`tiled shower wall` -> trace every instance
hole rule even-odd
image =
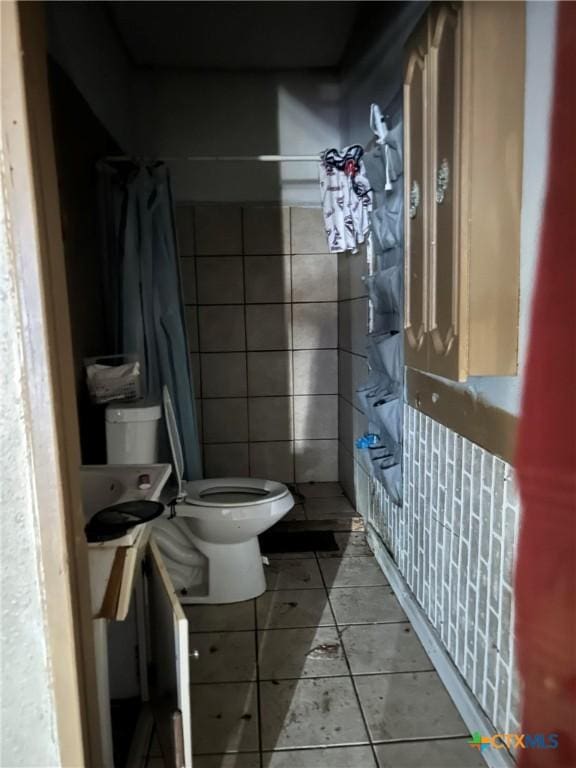
[[[338,313],[339,323],[338,346],[339,376],[339,477],[346,493],[352,502],[356,504],[356,490],[355,475],[361,470],[356,466],[354,441],[366,431],[368,425],[355,394],[360,384],[364,383],[368,374],[366,352],[366,335],[368,324],[368,300],[362,276],[367,273],[366,248],[362,246],[357,254],[346,252],[338,255]]]
[[[518,704],[519,686],[514,664],[512,585],[513,561],[518,530],[519,506],[510,465],[405,404],[404,423],[404,507],[394,506],[379,485],[370,484],[369,494],[362,493],[359,503],[363,514],[379,534],[456,666],[481,706],[500,733],[518,731]]]
[[[332,481],[338,480],[338,305],[337,256],[327,254],[321,210],[305,207],[190,205],[179,204],[176,211],[185,305],[196,391],[201,417],[205,476],[255,476],[287,482]]]

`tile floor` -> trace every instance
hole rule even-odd
[[[190,650],[199,650],[199,661],[191,660],[191,689],[194,768],[480,768],[485,762],[467,745],[467,730],[366,543],[363,532],[351,529],[335,533],[339,552],[306,552],[270,556],[267,592],[256,600],[225,606],[197,606],[185,608],[190,622]],[[303,528],[317,528],[313,521],[352,519],[355,514],[336,483],[300,485],[301,504],[291,520],[301,520]],[[156,742],[153,738],[146,768],[160,768],[163,764]]]

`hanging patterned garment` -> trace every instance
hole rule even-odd
[[[370,226],[370,213],[372,209],[372,194],[362,159],[363,149],[358,145],[352,145],[340,151],[333,149],[326,150],[321,157],[319,174],[323,211],[329,252],[343,252],[349,250],[356,254],[359,244],[363,243]]]

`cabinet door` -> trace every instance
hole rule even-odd
[[[189,683],[189,666],[188,623],[174,589],[158,548],[152,540],[149,547],[148,566],[148,592],[151,650],[150,685],[151,703],[158,736],[164,757],[164,764],[170,768],[192,768],[192,740]]]
[[[426,370],[427,366],[427,297],[428,247],[427,242],[428,214],[427,210],[428,186],[427,174],[428,68],[428,17],[416,30],[408,44],[405,62],[404,89],[404,141],[405,163],[405,365]]]
[[[430,212],[429,337],[429,371],[454,379],[465,378],[467,373],[465,347],[466,329],[461,327],[461,307],[465,306],[466,297],[460,295],[462,267],[460,260],[466,258],[460,247],[459,219],[460,169],[460,131],[459,127],[461,79],[461,61],[459,11],[450,5],[441,5],[433,12],[430,51]]]

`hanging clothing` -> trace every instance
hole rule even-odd
[[[161,402],[162,386],[167,385],[173,402],[183,445],[185,476],[191,480],[202,478],[201,453],[185,324],[169,175],[165,165],[130,162],[112,163],[103,161],[99,166],[103,238],[104,288],[109,335],[110,353],[135,353],[140,361],[145,397]]]
[[[370,227],[370,213],[372,209],[372,193],[362,160],[363,150],[359,145],[352,145],[341,151],[334,149],[327,150],[322,154],[319,169],[319,176],[324,219],[329,251],[333,253],[349,251],[356,254],[359,244],[363,243]]]

